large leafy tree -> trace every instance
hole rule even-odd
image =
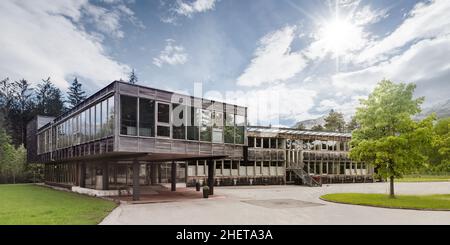
[[[351,117],[350,121],[345,125],[345,129],[347,132],[351,132],[359,127],[358,123],[357,122],[355,117],[353,117],[355,116]]]
[[[394,178],[400,177],[404,174],[415,169],[426,161],[426,155],[422,150],[431,144],[433,138],[432,127],[434,116],[429,117],[420,122],[416,122],[411,119],[412,115],[420,112],[420,106],[423,102],[424,98],[413,99],[413,93],[415,89],[415,84],[396,84],[387,80],[383,80],[377,86],[367,99],[361,100],[361,106],[357,109],[356,116],[356,120],[360,127],[353,131],[351,143],[352,147],[350,155],[353,159],[375,165],[379,175],[385,178],[389,178],[390,184],[390,196],[395,198],[394,185]]]
[[[343,132],[345,128],[345,121],[342,113],[337,112],[333,110],[331,110],[328,116],[324,119],[325,121],[325,126],[324,124],[325,130],[333,132]]]
[[[78,80],[78,78],[75,78],[72,83],[67,94],[68,94],[68,100],[70,107],[73,107],[81,102],[86,99],[85,91],[82,90],[82,85]]]
[[[433,142],[433,146],[429,152],[430,162],[432,165],[433,170],[441,172],[450,172],[450,117],[446,118],[442,118],[435,124],[434,128],[435,138]]]
[[[49,78],[41,81],[43,82],[37,86],[37,92],[36,96],[37,102],[37,113],[41,115],[52,116],[57,116],[66,110],[65,108],[61,90],[55,87]]]

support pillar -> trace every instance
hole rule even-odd
[[[109,172],[108,163],[106,162],[104,162],[102,168],[102,190],[108,190],[109,188]]]
[[[80,165],[79,183],[79,186],[83,188],[87,187],[86,186],[85,182],[86,174],[86,164],[83,162],[81,162]]]
[[[171,170],[171,191],[176,191],[176,162],[174,161],[172,161]]]
[[[139,177],[140,165],[138,161],[136,160],[134,160],[133,165],[133,201],[138,201],[140,198],[140,188]]]
[[[215,170],[214,161],[212,160],[207,160],[208,170],[208,186],[210,191],[210,195],[214,195],[214,176]]]
[[[158,163],[157,167],[158,183],[161,184],[162,182],[162,176],[161,171],[162,173],[161,163]]]
[[[157,173],[158,169],[157,168],[158,166],[156,164],[152,163],[150,163],[150,184],[152,185],[156,185],[157,183]]]

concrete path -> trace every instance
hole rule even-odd
[[[262,186],[228,187],[215,188],[215,193],[223,198],[199,199],[180,202],[134,205],[120,205],[100,224],[191,224],[195,225],[206,224],[240,225],[255,224],[340,224],[450,224],[450,211],[421,211],[379,208],[330,203],[318,199],[322,195],[328,193],[348,192],[369,193],[387,193],[389,187],[387,183],[372,183],[368,184],[333,184],[315,188],[299,186]],[[397,194],[439,194],[450,193],[450,182],[436,182],[432,183],[396,183]]]

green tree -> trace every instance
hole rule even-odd
[[[313,131],[320,131],[318,132],[323,131],[324,131],[324,127],[322,125],[318,124],[319,125],[315,125],[310,129]]]
[[[81,102],[86,99],[85,91],[82,90],[82,85],[78,80],[76,76],[69,88],[68,97],[68,101],[70,105],[70,107],[74,107],[75,106]]]
[[[62,96],[61,90],[55,87],[51,81],[50,82],[50,76],[47,80],[42,80],[42,83],[37,86],[38,87],[36,96],[37,100],[37,113],[41,115],[52,116],[57,116],[65,111],[64,102]]]
[[[350,121],[345,125],[345,128],[347,132],[351,132],[359,127],[358,122],[357,124],[356,117],[354,116],[352,116]]]
[[[353,159],[374,165],[377,169],[379,175],[390,180],[390,196],[395,198],[394,185],[394,178],[400,177],[404,174],[415,169],[426,161],[426,157],[422,150],[430,145],[433,137],[432,128],[434,116],[429,117],[420,122],[414,122],[410,117],[420,111],[420,106],[423,102],[424,98],[413,99],[413,93],[415,89],[415,84],[396,84],[387,80],[383,80],[377,86],[367,99],[361,99],[361,104],[356,113],[356,121],[361,127],[353,131],[351,143],[352,147],[350,155]]]
[[[325,121],[325,126],[324,124],[325,130],[333,132],[343,132],[345,127],[345,121],[342,113],[336,112],[333,110],[331,110],[328,116],[324,119]]]
[[[444,172],[450,172],[450,117],[441,119],[435,124],[434,128],[435,138],[433,142],[433,147],[429,153],[430,161],[435,171]]]
[[[133,68],[129,76],[129,83],[134,84],[136,84],[138,82],[138,78],[136,74],[134,69]]]

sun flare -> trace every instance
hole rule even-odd
[[[324,45],[327,51],[331,52],[335,55],[341,55],[350,50],[352,50],[359,41],[361,37],[361,31],[359,27],[353,24],[349,21],[344,19],[336,18],[332,21],[324,23],[319,32],[321,37],[325,45]]]

